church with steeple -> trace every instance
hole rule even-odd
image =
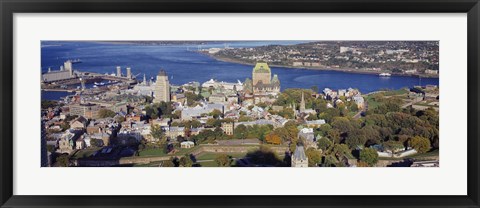
[[[294,153],[291,157],[291,167],[308,167],[308,158],[305,153],[304,147],[301,145],[297,145]]]

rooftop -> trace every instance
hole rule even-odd
[[[257,62],[253,70],[254,73],[270,73],[271,71],[267,63],[263,62]]]

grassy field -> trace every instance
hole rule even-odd
[[[90,156],[95,152],[101,149],[101,147],[95,147],[97,148],[92,148],[80,150],[75,153],[75,154],[71,156],[72,159],[76,159],[85,158]]]
[[[200,167],[219,167],[216,163],[215,161],[208,161],[204,162],[197,163],[202,166]]]
[[[176,149],[179,150],[177,153],[169,155],[169,154],[164,153],[164,151],[162,148],[154,149],[148,149],[140,151],[139,154],[140,157],[159,156],[182,156],[186,154],[189,154],[200,147],[197,146],[189,149]]]
[[[428,160],[432,158],[438,158],[439,156],[439,150],[437,150],[439,149],[428,152],[414,155],[409,158],[412,158],[418,160]]]
[[[163,149],[159,148],[160,149],[148,149],[140,151],[139,152],[139,156],[165,156],[168,154],[165,154]]]
[[[222,153],[201,153],[200,155],[195,158],[198,160],[214,160],[217,156],[221,154]],[[245,153],[228,153],[226,154],[234,158],[241,158],[245,156],[247,154]]]
[[[374,109],[374,108],[378,107],[379,103],[380,102],[375,101],[374,96],[372,95],[367,95],[369,96],[365,96],[365,99],[368,104],[368,108],[370,109]]]
[[[383,93],[386,96],[397,96],[405,94],[409,92],[407,89],[401,89],[397,90],[387,91]]]
[[[380,103],[374,99],[375,96],[382,95],[384,96],[382,97],[390,97],[394,96],[399,98],[403,98],[406,97],[406,96],[409,91],[406,89],[401,89],[397,90],[387,91],[375,94],[370,94],[364,97],[367,103],[368,103],[368,107],[369,109],[373,109],[377,107]],[[381,97],[383,96],[379,96]]]

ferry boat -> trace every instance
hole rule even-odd
[[[79,59],[73,59],[71,60],[70,60],[72,64],[81,63],[83,62]]]
[[[389,73],[380,73],[379,76],[382,77],[389,77],[392,75]]]

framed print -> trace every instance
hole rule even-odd
[[[335,2],[319,1],[181,1],[107,1],[72,2],[42,1],[2,1],[2,63],[1,196],[2,207],[49,207],[53,206],[188,207],[232,206],[243,207],[335,207],[378,206],[416,207],[427,206],[478,207],[478,25],[478,0],[457,2],[448,0],[402,2],[348,1]]]

